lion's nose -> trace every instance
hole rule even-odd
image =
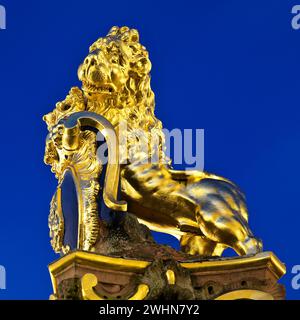
[[[95,57],[91,56],[89,56],[85,59],[84,64],[86,64],[88,66],[92,66],[96,65],[96,61]]]

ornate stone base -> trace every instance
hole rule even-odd
[[[259,300],[270,299],[280,300],[285,298],[285,287],[277,282],[285,273],[285,267],[273,253],[267,252],[248,257],[226,258],[216,258],[180,261],[173,259],[155,259],[151,261],[112,257],[81,251],[75,251],[61,258],[49,266],[54,293],[49,299],[70,299],[103,300],[107,299],[122,300],[152,300],[161,299],[166,300],[170,299],[177,300],[193,299],[198,300],[209,300],[214,299],[221,300],[248,299]]]

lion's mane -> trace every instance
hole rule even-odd
[[[113,27],[105,37],[100,38],[90,46],[90,53],[100,50],[107,51],[116,44],[119,50],[117,52],[119,61],[124,67],[127,78],[125,83],[118,95],[114,107],[102,108],[101,113],[104,117],[110,121],[117,130],[121,122],[126,122],[127,128],[129,134],[127,138],[128,146],[135,158],[154,156],[158,157],[160,161],[167,161],[164,150],[165,146],[165,138],[162,129],[162,122],[154,115],[155,103],[155,97],[150,84],[150,76],[151,64],[148,52],[144,46],[139,43],[139,35],[137,30],[126,27]],[[140,153],[141,144],[145,143],[144,138],[147,137],[150,142],[148,155]],[[98,112],[97,102],[92,101],[88,101],[88,111]]]

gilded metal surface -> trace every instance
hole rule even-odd
[[[84,60],[78,71],[79,78],[82,82],[82,89],[72,88],[66,99],[56,105],[54,111],[44,117],[50,132],[46,145],[45,162],[51,165],[60,182],[66,169],[71,166],[78,177],[78,188],[82,190],[80,222],[80,235],[78,248],[91,251],[98,235],[99,223],[96,218],[96,200],[99,188],[98,180],[102,167],[95,157],[95,134],[73,127],[67,128],[63,126],[65,118],[76,112],[90,111],[96,114],[102,119],[106,119],[123,138],[119,143],[121,170],[121,190],[123,200],[127,201],[128,211],[134,214],[153,230],[169,233],[181,239],[182,249],[188,253],[208,256],[221,255],[225,248],[231,247],[240,255],[255,254],[261,251],[262,242],[254,237],[248,226],[248,215],[244,196],[235,184],[226,179],[203,172],[178,172],[172,169],[165,153],[164,135],[161,122],[154,116],[154,95],[150,85],[150,76],[151,64],[147,50],[139,41],[139,33],[134,29],[113,27],[106,37],[99,38],[90,48],[90,53]],[[108,193],[104,194],[108,207],[123,211],[126,207],[125,203],[117,204],[115,195],[118,169],[118,164],[112,171],[111,178],[105,180],[104,190],[111,190],[111,198]],[[145,136],[136,136],[136,130],[142,131]],[[126,131],[121,125],[126,121]],[[149,141],[145,150],[145,140]],[[95,121],[91,126],[98,126]],[[113,153],[119,151],[109,150]]]
[[[51,201],[50,208],[50,213],[48,219],[49,231],[50,229],[51,245],[55,252],[60,252],[61,250],[64,254],[65,253],[69,252],[70,248],[68,246],[64,246],[63,244],[64,228],[64,219],[62,214],[61,203],[61,190],[59,185]]]
[[[107,300],[110,298],[105,298],[95,293],[94,289],[93,288],[98,284],[98,280],[97,278],[94,274],[88,273],[83,276],[81,280],[82,294],[84,300]],[[127,300],[144,300],[148,294],[149,290],[149,289],[148,285],[144,284],[143,284],[138,285],[137,291]]]
[[[215,300],[263,300],[274,300],[274,297],[270,294],[269,293],[257,290],[235,290],[222,295],[216,298]]]
[[[173,285],[174,285],[176,281],[176,277],[174,271],[169,269],[168,271],[167,269],[166,275],[168,283],[168,284]]]

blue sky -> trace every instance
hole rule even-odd
[[[47,220],[50,200],[56,186],[56,181],[49,168],[43,164],[44,142],[47,131],[41,116],[52,110],[56,102],[63,99],[71,86],[78,85],[77,67],[87,53],[90,44],[114,25],[126,25],[139,29],[141,41],[149,50],[152,63],[152,87],[156,95],[156,114],[168,129],[178,128],[205,129],[205,170],[227,177],[236,182],[247,195],[251,227],[255,234],[263,239],[265,250],[274,251],[287,266],[287,274],[282,281],[286,285],[288,298],[300,299],[300,292],[291,288],[292,266],[300,263],[299,237],[300,220],[298,200],[300,196],[300,149],[299,103],[300,81],[300,31],[291,28],[291,10],[296,1],[280,0],[254,0],[250,2],[235,0],[219,1],[112,1],[26,1],[0,0],[7,13],[7,30],[0,30],[0,43],[1,141],[0,166],[2,170],[0,228],[0,264],[5,266],[7,274],[7,290],[0,290],[0,299],[47,299],[52,290],[47,265],[57,257],[52,251],[49,242]],[[156,235],[157,240],[177,246],[172,237]]]

